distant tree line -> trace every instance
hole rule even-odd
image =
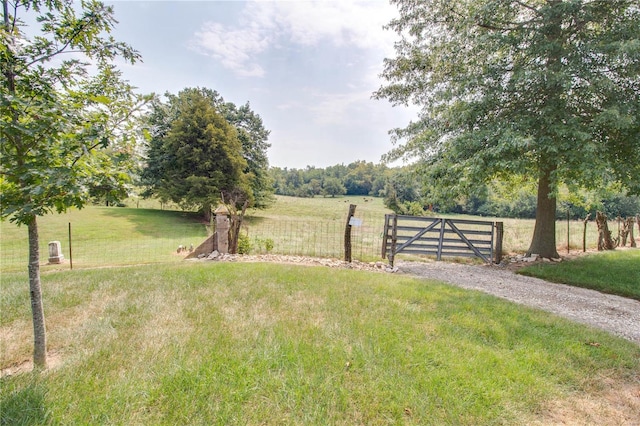
[[[276,194],[289,196],[304,197],[350,195],[377,196],[382,195],[387,178],[392,172],[387,166],[381,164],[377,165],[363,161],[357,161],[347,165],[341,164],[324,168],[317,168],[309,165],[304,169],[271,167],[270,174]]]
[[[383,197],[385,206],[399,214],[422,215],[432,212],[453,213],[497,217],[522,218],[535,218],[537,203],[536,187],[534,182],[522,179],[494,180],[488,183],[477,183],[472,195],[447,197],[442,194],[443,188],[437,187],[424,180],[423,171],[410,166],[390,168],[385,165],[361,161],[357,161],[347,165],[341,164],[324,168],[308,166],[304,169],[271,167],[269,173],[276,194],[300,197],[331,197],[343,195]],[[598,190],[591,190],[563,187],[559,190],[558,218],[566,218],[567,210],[573,219],[583,218],[591,212],[593,217],[596,210],[602,211],[610,217],[633,216],[640,212],[640,197],[629,195],[618,185],[612,183]]]

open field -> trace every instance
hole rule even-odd
[[[206,238],[209,231],[195,213],[176,210],[159,210],[159,202],[151,200],[129,200],[126,208],[94,206],[60,215],[49,215],[39,219],[42,262],[46,264],[49,241],[61,241],[65,256],[69,260],[68,226],[71,222],[74,268],[178,261],[182,258],[175,253],[179,245],[197,245]],[[321,257],[343,258],[344,252],[344,232],[349,204],[357,204],[355,216],[362,220],[362,226],[352,226],[353,258],[365,261],[376,261],[381,259],[382,234],[385,214],[390,212],[377,197],[298,198],[278,196],[275,204],[267,210],[248,210],[243,230],[249,238],[254,253],[267,252],[266,241],[272,240],[272,253]],[[0,222],[0,271],[25,270],[27,259],[27,231],[8,222]],[[482,220],[504,221],[504,252],[509,253],[521,253],[527,250],[533,230],[534,220],[483,218]],[[572,221],[569,225],[571,250],[582,248],[582,221]],[[567,223],[560,220],[557,224],[558,251],[562,254],[566,252]],[[587,247],[594,248],[597,240],[596,226],[592,221],[587,228]],[[58,269],[62,266],[43,266],[49,269]],[[615,224],[611,222],[611,229],[616,232]]]
[[[371,424],[632,424],[640,415],[640,347],[611,335],[478,293],[404,276],[291,265],[200,262],[44,273],[43,282],[52,368],[43,374],[19,373],[0,378],[1,424]],[[0,306],[1,367],[16,372],[31,355],[30,315],[25,273],[3,273]]]
[[[283,253],[294,254],[296,245],[305,246],[295,242],[300,238],[309,238],[309,230],[314,228],[314,224],[324,224],[325,228],[317,227],[329,244],[337,249],[323,248],[336,257],[341,257],[344,228],[349,204],[357,204],[355,217],[363,219],[363,226],[352,228],[357,251],[362,254],[361,260],[379,260],[382,242],[381,236],[384,225],[384,215],[393,213],[384,206],[382,198],[362,197],[309,198],[277,196],[277,203],[268,210],[251,210],[247,219],[249,235],[259,238],[268,238],[270,234],[279,239],[275,247]],[[438,217],[469,219],[499,222],[504,222],[504,234],[503,249],[505,253],[524,253],[528,248],[532,238],[535,219],[490,218],[462,215],[444,215],[433,213]],[[556,221],[556,240],[560,254],[566,253],[568,245],[571,250],[581,249],[583,245],[583,234],[584,226],[582,221]],[[586,245],[589,250],[597,247],[597,227],[593,221],[586,227]],[[617,235],[617,224],[612,220],[608,225],[614,236]]]

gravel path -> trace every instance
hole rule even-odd
[[[602,329],[640,345],[640,302],[634,300],[586,289],[548,282],[540,279],[516,274],[509,270],[494,266],[476,266],[443,262],[420,263],[419,262],[396,262],[398,272],[415,276],[440,280],[463,288],[477,290],[524,305],[541,309],[575,321]]]

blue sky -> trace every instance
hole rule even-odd
[[[142,92],[175,93],[186,87],[206,87],[217,91],[227,100],[239,105],[250,102],[251,108],[262,117],[266,128],[271,131],[268,155],[271,166],[301,168],[308,165],[322,167],[359,160],[378,162],[383,154],[392,148],[388,131],[395,127],[404,127],[415,115],[415,110],[392,106],[387,100],[371,100],[372,93],[384,83],[379,77],[385,57],[392,57],[396,34],[382,28],[398,11],[385,0],[355,1],[348,0],[300,1],[111,1],[118,21],[114,34],[117,39],[129,43],[142,54],[143,62],[133,66],[121,64],[124,76]]]

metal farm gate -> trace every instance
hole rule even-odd
[[[382,253],[383,258],[388,257],[391,267],[397,254],[401,253],[436,256],[437,260],[441,260],[442,256],[453,257],[478,257],[491,264],[495,256],[496,264],[501,260],[503,226],[502,222],[496,222],[456,219],[432,218],[402,215],[386,214],[385,219]]]

